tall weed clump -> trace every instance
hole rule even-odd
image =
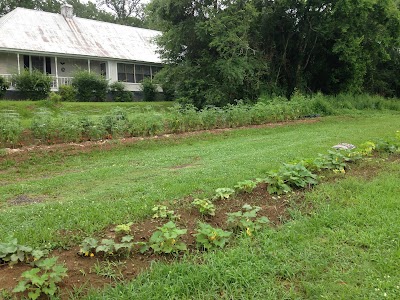
[[[14,111],[10,110],[8,111],[4,111],[0,113],[0,142],[1,144],[14,146],[20,141],[23,128],[21,124],[20,115]]]
[[[49,142],[56,137],[57,124],[56,120],[51,112],[48,109],[42,108],[35,112],[34,114],[30,128],[34,137],[34,138],[38,139],[42,142]]]
[[[0,76],[0,98],[1,100],[4,96],[7,90],[10,86],[10,84],[4,77]]]

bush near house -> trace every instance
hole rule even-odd
[[[108,81],[102,76],[94,73],[90,73],[87,71],[79,71],[74,74],[74,77],[72,81],[72,85],[75,89],[77,93],[76,97],[77,101],[86,102],[102,102],[106,100],[108,88]]]
[[[110,84],[109,88],[112,98],[113,101],[116,102],[132,102],[133,100],[133,96],[131,92],[125,90],[125,87],[123,83],[121,82],[115,82],[111,84]]]
[[[12,76],[15,83],[16,89],[21,92],[22,96],[27,99],[38,100],[47,98],[50,92],[52,79],[51,77],[37,70],[33,70],[31,73],[29,70],[25,70],[20,74]]]
[[[4,96],[7,89],[8,89],[10,85],[4,77],[0,76],[0,100]]]
[[[143,92],[143,100],[146,101],[155,101],[156,93],[156,86],[152,81],[150,78],[145,78],[141,83],[141,89]]]

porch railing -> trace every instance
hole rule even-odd
[[[58,77],[51,75],[52,80],[50,84],[52,90],[57,90],[59,86],[64,85],[72,85],[72,83],[73,77]],[[13,74],[0,74],[0,76],[6,79],[6,81],[10,83],[10,88],[8,89],[12,90],[15,89],[15,83],[13,80]]]

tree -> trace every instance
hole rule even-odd
[[[141,0],[98,0],[98,4],[101,6],[102,4],[115,13],[117,22],[124,25],[131,25],[136,26],[141,24],[142,20],[139,19],[142,17],[143,7],[141,4]]]

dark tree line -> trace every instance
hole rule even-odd
[[[74,9],[74,14],[79,17],[98,20],[108,22],[131,26],[142,27],[146,27],[143,20],[143,10],[144,8],[140,0],[98,0],[95,2],[90,1],[86,3],[83,3],[78,0],[68,0],[64,1],[60,0],[0,0],[0,17],[18,7],[20,7],[39,10],[56,13],[60,13],[60,7],[64,2],[73,5]],[[108,7],[108,11],[104,9]]]
[[[234,102],[235,98],[254,100],[262,93],[278,94],[290,97],[296,89],[304,93],[322,92],[326,94],[351,93],[372,93],[389,97],[400,96],[400,13],[398,0],[183,0],[153,0],[148,7],[148,21],[164,32],[158,41],[162,49],[161,54],[167,65],[160,75],[167,89],[199,107],[209,104],[221,105]]]

